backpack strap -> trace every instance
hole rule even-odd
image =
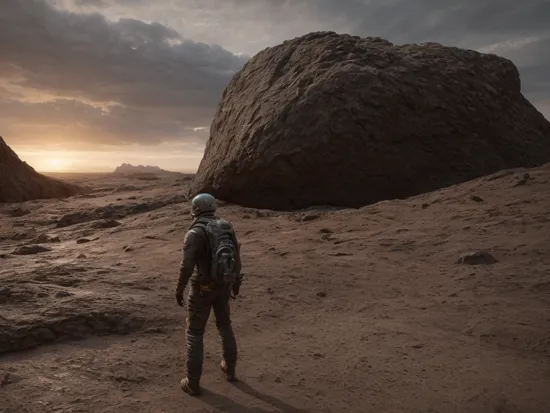
[[[208,249],[207,253],[209,252],[210,246],[210,242],[208,237],[206,233],[206,228],[207,224],[204,222],[199,221],[195,221],[190,227],[189,230],[197,229],[198,231],[197,232],[201,238],[202,238],[206,245]]]
[[[207,220],[198,218],[190,225],[189,230],[195,230],[203,240],[204,244],[205,242],[206,249],[204,252],[204,258],[210,260],[211,260],[211,256],[212,252],[209,238],[206,232]],[[210,280],[210,274],[202,274],[200,278],[202,283]],[[211,263],[208,267],[210,268]]]
[[[193,221],[189,228],[189,230],[193,229],[197,227],[201,229],[201,231],[199,231],[201,235],[204,239],[208,240],[208,238],[206,235],[206,227],[210,221],[215,218],[210,218],[199,217]]]

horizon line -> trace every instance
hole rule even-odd
[[[80,170],[76,171],[47,171],[35,169],[36,172],[42,174],[94,174],[92,173],[105,174],[114,173],[114,170],[106,171],[107,170],[95,171],[91,170],[87,171]],[[189,172],[191,171],[163,170],[166,172],[178,173],[187,174],[196,174],[197,171]],[[153,173],[155,172],[150,172]]]

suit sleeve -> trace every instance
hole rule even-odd
[[[192,275],[196,264],[201,245],[201,240],[200,235],[193,228],[192,230],[188,231],[184,239],[183,252],[183,257],[180,265],[179,274],[176,290],[178,293],[182,293],[186,287],[188,282]]]

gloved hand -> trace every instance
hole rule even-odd
[[[236,282],[238,283],[234,283],[231,287],[232,297],[233,299],[237,298],[238,295],[240,290],[240,282]]]
[[[176,291],[176,299],[177,303],[180,307],[184,307],[183,299],[184,301],[183,291]]]

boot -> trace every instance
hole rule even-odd
[[[229,365],[224,361],[226,360],[222,360],[220,366],[221,369],[225,376],[227,381],[232,382],[238,381],[237,380],[235,373],[235,363],[233,363]]]
[[[199,385],[194,385],[190,382],[188,378],[187,377],[183,379],[182,379],[180,383],[181,387],[182,390],[191,396],[198,396],[202,393],[201,392]]]
[[[182,390],[192,396],[199,395],[200,393],[200,389],[199,384],[202,373],[203,357],[203,335],[195,335],[189,332],[187,334],[187,348],[186,373],[184,378],[181,383]]]

